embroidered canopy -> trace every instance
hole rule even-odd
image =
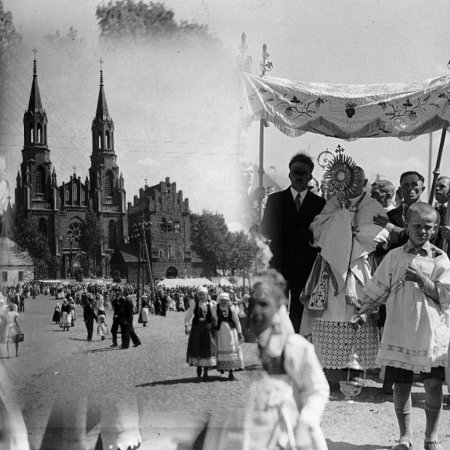
[[[364,85],[328,84],[295,81],[267,76],[261,77],[244,72],[243,76],[244,96],[244,117],[246,121],[265,119],[272,123],[284,133],[294,138],[308,132],[349,140],[367,137],[395,137],[405,140],[410,140],[420,135],[450,126],[450,76],[444,76],[420,82]]]

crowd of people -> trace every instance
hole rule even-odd
[[[272,254],[271,265],[285,277],[290,300],[289,313],[293,328],[312,343],[322,368],[328,376],[348,368],[349,356],[356,351],[367,369],[383,367],[384,377],[383,390],[394,395],[394,406],[399,428],[399,441],[391,450],[407,450],[412,448],[411,403],[411,384],[419,376],[425,386],[425,412],[426,422],[424,444],[425,450],[443,450],[438,438],[438,426],[443,398],[443,384],[448,361],[450,334],[450,265],[446,245],[450,232],[446,217],[450,178],[443,175],[436,180],[435,207],[421,201],[425,181],[423,176],[414,170],[401,173],[399,190],[389,180],[377,180],[370,187],[363,169],[347,158],[336,157],[336,164],[328,167],[328,181],[321,194],[312,178],[314,164],[306,154],[296,154],[289,163],[290,188],[268,196],[260,230],[268,240]]]

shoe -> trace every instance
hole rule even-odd
[[[101,340],[105,340],[105,336],[103,336],[102,335]]]
[[[201,377],[202,369],[201,367],[197,367],[196,373],[197,371],[197,377]]]
[[[229,374],[228,379],[231,381],[235,380],[236,378],[233,372],[232,372],[230,373]]]
[[[412,450],[413,446],[410,442],[401,442],[391,447],[391,450]]]
[[[205,381],[209,380],[209,375],[206,373],[202,375],[204,376],[202,377],[203,381]]]
[[[128,349],[129,347],[128,346],[124,347],[126,346],[120,346],[120,349]]]
[[[115,343],[114,343],[109,347],[116,347],[119,345]]]
[[[443,450],[443,448],[439,442],[437,441],[425,441],[424,444],[424,449],[427,450]]]
[[[142,344],[140,343],[136,344],[133,344],[133,347],[136,347]]]

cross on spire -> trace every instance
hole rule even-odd
[[[147,186],[148,178],[144,178],[145,182],[145,183]]]
[[[103,60],[101,57],[99,61],[100,65],[100,85],[103,86],[103,69],[102,71],[104,61]]]
[[[33,73],[33,74],[36,78],[37,74],[37,68],[36,59],[36,55],[38,52],[38,51],[35,46],[32,51],[34,55]]]
[[[34,55],[34,59],[36,59],[36,54],[37,56],[38,51],[35,46],[32,51]]]
[[[76,172],[76,166],[75,165],[72,167],[75,175]]]

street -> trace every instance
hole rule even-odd
[[[135,315],[135,329],[142,342],[141,346],[124,350],[111,348],[111,336],[102,342],[95,332],[93,342],[87,342],[81,307],[76,307],[77,319],[74,327],[65,332],[51,321],[56,299],[40,295],[36,300],[25,299],[25,312],[20,314],[20,324],[26,338],[20,345],[18,359],[13,354],[8,360],[5,345],[1,345],[1,360],[15,386],[28,430],[31,449],[41,449],[41,443],[53,404],[69,397],[67,408],[76,409],[76,405],[88,398],[106,408],[113,403],[126,408],[136,400],[139,413],[139,423],[142,436],[142,449],[182,449],[181,443],[192,441],[197,435],[209,414],[212,422],[220,423],[228,416],[238,417],[243,413],[250,383],[261,375],[256,344],[243,343],[246,366],[245,372],[237,372],[237,381],[228,381],[227,377],[211,369],[209,382],[198,382],[194,369],[185,363],[187,337],[184,333],[183,312],[169,312],[166,317],[151,315],[147,328],[138,323]],[[374,450],[390,448],[394,439],[398,437],[392,398],[381,394],[381,383],[373,377],[353,405],[346,403],[338,389],[334,388],[323,421],[323,428],[330,450]],[[423,386],[418,383],[414,386],[413,405],[413,421],[416,441],[421,442],[424,428]],[[450,450],[450,411],[447,406],[442,414],[440,430],[444,448]],[[111,324],[111,310],[107,310],[107,324]]]

